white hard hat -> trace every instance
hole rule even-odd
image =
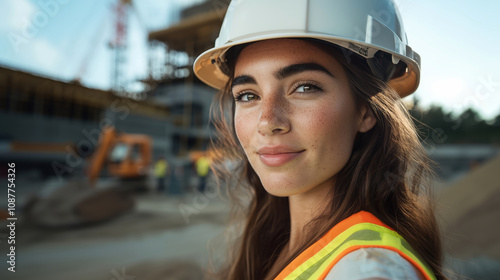
[[[281,38],[312,38],[335,44],[366,58],[372,72],[379,77],[385,80],[403,97],[413,93],[418,87],[420,76],[420,56],[408,46],[406,35],[398,9],[392,0],[232,0],[229,6],[221,28],[219,36],[215,42],[215,47],[204,52],[196,60],[194,64],[194,72],[200,80],[213,87],[219,89],[223,88],[228,80],[225,56],[226,52],[232,47],[244,44],[263,40]],[[397,64],[402,65],[405,70],[392,77]]]

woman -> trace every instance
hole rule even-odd
[[[215,106],[216,126],[222,136],[215,149],[214,162],[221,163],[228,159],[241,162],[241,184],[251,195],[242,235],[223,277],[227,279],[445,279],[441,271],[441,246],[438,230],[431,205],[428,200],[425,186],[431,172],[414,127],[399,99],[417,90],[419,79],[419,57],[407,44],[403,26],[393,2],[384,0],[342,1],[274,1],[249,0],[231,2],[215,47],[201,55],[194,64],[195,72],[200,79],[210,85],[221,89]]]

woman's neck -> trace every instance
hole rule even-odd
[[[293,252],[304,242],[310,237],[310,232],[307,227],[309,223],[322,214],[329,203],[331,198],[331,190],[334,184],[331,179],[307,192],[294,195],[289,197],[290,223],[290,239],[284,251]]]
[[[310,233],[306,229],[309,222],[321,215],[329,203],[330,191],[333,187],[334,183],[332,181],[328,181],[323,184],[305,193],[294,195],[289,197],[290,222],[290,238],[288,242],[281,251],[269,272],[267,279],[271,279],[270,276],[277,274],[284,264],[301,245],[310,237]]]

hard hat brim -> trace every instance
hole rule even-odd
[[[409,95],[414,92],[418,88],[420,77],[420,65],[419,67],[420,58],[418,54],[410,49],[405,54],[401,54],[381,47],[376,48],[372,45],[363,42],[352,40],[348,38],[335,37],[322,34],[307,33],[301,32],[287,32],[280,34],[273,33],[271,34],[264,34],[243,38],[238,38],[219,47],[215,47],[204,52],[195,60],[193,67],[194,73],[201,81],[214,88],[219,90],[224,88],[229,78],[220,68],[218,64],[225,63],[224,58],[225,53],[231,48],[240,45],[266,40],[285,38],[307,38],[321,40],[328,42],[350,50],[363,56],[369,58],[370,54],[360,53],[348,48],[350,43],[356,46],[360,46],[366,49],[370,49],[372,55],[377,51],[383,51],[404,62],[407,66],[406,72],[401,76],[389,80],[388,84],[402,97]]]

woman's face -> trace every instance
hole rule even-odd
[[[346,164],[351,154],[355,137],[358,131],[364,132],[370,129],[374,123],[373,116],[363,107],[358,110],[345,73],[338,61],[324,50],[306,41],[294,39],[277,39],[253,43],[242,50],[235,65],[235,77],[231,87],[236,104],[234,117],[236,133],[250,163],[258,175],[264,187],[270,194],[278,196],[290,196],[321,189],[328,190],[334,185],[336,175]]]

